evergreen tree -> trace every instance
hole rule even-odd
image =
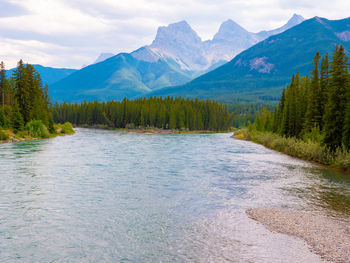
[[[331,64],[328,93],[328,100],[325,109],[324,121],[325,143],[331,150],[335,150],[336,148],[341,146],[343,140],[345,141],[349,140],[346,137],[348,133],[347,131],[343,131],[347,92],[349,87],[347,62],[348,60],[343,46],[337,46],[335,50],[334,54],[332,58]],[[344,132],[344,138],[342,137]]]
[[[227,130],[232,124],[232,118],[228,110],[227,106],[210,101],[204,101],[179,98],[174,99],[170,97],[162,98],[152,97],[148,99],[145,98],[134,100],[113,101],[105,103],[91,102],[84,102],[80,104],[74,104],[66,103],[58,104],[57,102],[53,108],[53,116],[55,121],[60,123],[69,121],[76,125],[104,125],[115,128],[129,128],[138,127],[143,128],[150,127],[170,129],[203,130]]]
[[[275,114],[273,128],[273,132],[278,133],[282,133],[282,125],[283,115],[285,103],[285,88],[283,88],[282,94],[277,110],[276,109],[274,116]]]
[[[12,122],[12,126],[15,132],[16,134],[17,132],[18,131],[23,130],[24,126],[24,121],[21,113],[20,112],[19,107],[16,101],[12,107],[12,116],[11,120]]]
[[[6,88],[8,84],[7,83],[5,67],[5,65],[3,61],[1,61],[0,66],[0,93],[1,105],[4,105],[5,103],[5,96]]]
[[[306,132],[310,131],[313,127],[317,126],[320,127],[322,118],[322,112],[321,114],[322,108],[321,104],[322,102],[322,97],[320,88],[319,73],[319,66],[320,56],[319,52],[317,52],[314,58],[313,62],[314,68],[312,72],[311,83],[310,88],[308,92],[308,99],[305,124],[304,130],[305,128]]]
[[[320,113],[321,111],[321,116],[324,116],[325,106],[328,100],[328,92],[329,72],[329,64],[328,53],[326,53],[326,54],[322,59],[321,65],[320,80],[321,100],[321,108]],[[320,129],[324,128],[323,127],[323,119],[320,126]]]

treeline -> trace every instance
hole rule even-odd
[[[249,128],[255,130],[272,132],[287,137],[293,137],[307,141],[312,141],[324,146],[332,152],[339,149],[350,150],[350,78],[348,60],[343,46],[337,46],[330,62],[327,54],[321,57],[318,51],[313,60],[313,69],[310,76],[300,77],[299,74],[294,75],[290,84],[283,90],[280,102],[276,110],[272,112],[265,109]]]
[[[24,65],[23,61],[20,60],[16,69],[13,74],[13,76],[7,77],[4,62],[1,62],[0,67],[0,129],[13,129],[15,133],[28,129],[34,128],[27,125],[33,121],[36,121],[34,126],[41,122],[49,132],[54,132],[53,119],[51,112],[51,105],[49,99],[47,85],[43,86],[39,73],[35,70],[33,66],[29,64]]]
[[[259,103],[243,103],[229,104],[228,107],[228,111],[233,114],[233,119],[232,121],[233,127],[240,128],[247,127],[248,123],[253,123],[257,117],[261,114],[263,108],[273,112],[277,105],[277,103],[261,103],[257,102]]]
[[[180,98],[170,98],[172,97],[162,98],[152,97],[147,99],[143,98],[132,100],[125,99],[121,101],[99,102],[68,103],[54,104],[53,111],[54,122],[61,123],[68,121],[76,125],[81,126],[85,125],[92,126],[96,126],[101,125],[113,128],[154,128],[188,130],[210,130],[215,131],[228,130],[232,124],[232,117],[226,106],[213,101],[205,101]]]

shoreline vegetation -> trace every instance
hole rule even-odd
[[[231,129],[233,119],[234,115],[229,113],[227,105],[222,104],[214,101],[183,98],[179,97],[175,98],[169,97],[164,98],[160,97],[151,97],[132,100],[126,99],[119,101],[97,102],[99,101],[76,103],[56,103],[53,107],[53,118],[56,123],[69,122],[78,127],[84,126],[93,127],[107,127],[112,129],[141,130],[156,130],[161,133],[166,132],[172,133],[176,131],[190,131],[209,131],[214,132],[227,131]]]
[[[36,122],[39,124],[35,127],[32,127],[29,129],[22,131],[17,131],[17,133],[12,129],[0,129],[0,144],[4,143],[19,142],[30,141],[34,140],[54,138],[54,137],[68,135],[73,135],[75,132],[73,128],[71,123],[68,122],[63,124],[55,124],[54,127],[55,133],[48,133],[46,126],[39,122]]]
[[[66,134],[73,134],[74,132],[71,124],[67,122],[63,124],[55,124],[53,120],[52,111],[52,106],[49,95],[48,85],[43,85],[40,75],[31,64],[25,64],[20,60],[12,76],[7,76],[4,62],[0,62],[0,143],[11,142],[29,141],[32,140],[50,138]]]
[[[350,70],[344,46],[337,46],[330,62],[326,53],[322,58],[317,51],[313,61],[314,67],[310,76],[300,77],[298,73],[292,77],[292,81],[283,91],[278,106],[273,112],[263,108],[261,114],[255,119],[254,123],[248,125],[246,129],[236,133],[234,137],[242,139],[247,139],[291,156],[341,169],[346,172],[350,172]]]
[[[310,141],[305,141],[292,137],[286,137],[270,132],[249,131],[247,128],[235,131],[232,137],[236,139],[251,141],[255,143],[260,144],[270,149],[289,155],[289,156],[316,163],[322,165],[341,170],[343,172],[350,173],[350,152],[346,150],[340,149],[335,152],[331,152],[327,147],[316,142]]]
[[[223,131],[200,130],[176,129],[167,129],[151,127],[147,127],[127,128],[112,128],[105,125],[92,125],[94,126],[86,125],[80,125],[75,127],[80,128],[98,129],[107,130],[113,130],[127,132],[139,133],[158,134],[204,134],[223,133],[227,133],[235,131],[232,129],[227,130]]]
[[[350,262],[350,228],[348,223],[336,220],[330,217],[314,212],[297,211],[259,208],[246,210],[246,213],[250,218],[263,224],[271,231],[294,236],[305,240],[310,248],[310,250],[321,256],[325,260],[333,262]]]

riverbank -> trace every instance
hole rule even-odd
[[[85,125],[79,125],[81,126],[77,126],[77,128],[86,128],[97,129],[114,130],[127,132],[142,133],[163,134],[204,134],[221,133],[225,133],[232,132],[231,130],[225,131],[200,130],[174,129],[170,129],[152,128],[154,127],[148,128],[113,128],[103,125],[95,125],[91,126]]]
[[[332,262],[350,262],[350,226],[347,224],[325,216],[312,212],[307,212],[286,210],[266,209],[259,208],[255,209],[250,209],[246,211],[247,215],[251,218],[265,225],[269,230],[284,234],[296,236],[306,241],[312,251],[320,255],[322,258]]]
[[[266,147],[291,156],[299,158],[303,160],[314,162],[319,164],[329,166],[327,167],[338,169],[344,172],[350,172],[350,152],[340,149],[333,153],[330,152],[327,148],[323,146],[318,143],[310,141],[306,142],[302,140],[294,138],[289,138],[283,137],[277,134],[266,132],[251,132],[247,129],[243,129],[236,131],[232,137],[237,139],[244,140],[248,140],[260,144],[264,145]]]
[[[3,143],[19,142],[36,140],[43,139],[53,138],[58,136],[71,135],[75,133],[70,123],[66,123],[64,124],[58,124],[54,125],[55,133],[47,133],[46,132],[44,136],[33,136],[32,131],[31,130],[19,131],[16,134],[13,129],[5,129],[7,130],[0,129],[0,144]],[[34,133],[38,134],[37,132]]]
[[[186,130],[180,130],[162,129],[125,129],[119,128],[115,130],[118,130],[128,132],[143,133],[162,134],[204,134],[221,133],[225,133],[230,131],[218,131],[200,130],[192,130],[194,131]]]

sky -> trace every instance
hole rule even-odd
[[[330,19],[338,19],[350,17],[350,0],[202,0],[0,0],[0,60],[3,60],[8,68],[14,67],[17,61],[21,58],[28,63],[54,67],[79,68],[92,63],[102,51],[116,54],[122,52],[130,52],[142,46],[150,44],[155,37],[158,27],[183,20],[187,21],[203,40],[211,39],[218,30],[221,23],[229,19],[233,20],[251,32],[273,29],[282,26],[295,12],[307,18],[318,16]]]

